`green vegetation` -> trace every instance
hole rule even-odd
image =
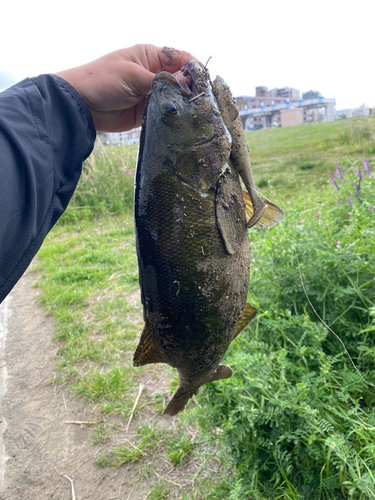
[[[314,123],[290,127],[269,129],[246,133],[252,162],[258,187],[262,189],[268,186],[267,193],[275,193],[283,199],[287,196],[300,199],[301,194],[305,197],[305,190],[301,193],[301,187],[310,191],[314,189],[321,189],[330,182],[326,172],[333,169],[336,164],[341,162],[347,158],[369,158],[375,155],[375,120],[372,117],[354,120],[345,120],[323,123]]]
[[[248,300],[259,310],[256,318],[232,344],[223,361],[233,366],[234,377],[206,385],[183,414],[165,429],[159,416],[177,382],[173,371],[156,366],[133,369],[131,358],[143,325],[139,295],[133,224],[131,211],[136,151],[133,147],[97,149],[89,159],[71,206],[47,239],[39,253],[40,286],[43,290],[42,301],[57,320],[56,338],[60,345],[58,364],[62,382],[71,383],[77,392],[97,406],[99,422],[95,432],[95,442],[109,445],[96,461],[98,467],[120,467],[125,463],[137,465],[140,479],[149,481],[149,499],[211,500],[358,499],[375,498],[375,259],[375,160],[375,120],[371,118],[259,131],[247,134],[256,180],[261,191],[286,211],[286,221],[266,231],[249,231],[253,253]],[[132,414],[140,383],[146,379],[160,390],[150,391],[146,385]],[[121,432],[133,416],[130,434],[123,440]],[[325,323],[333,329],[341,341],[321,323],[308,301]],[[160,464],[169,463],[170,475],[166,477]],[[367,157],[370,176],[362,163]]]

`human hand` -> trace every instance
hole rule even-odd
[[[152,45],[136,45],[130,48],[119,50],[106,55],[85,65],[56,73],[71,84],[86,102],[91,112],[96,130],[106,132],[118,132],[128,130],[141,125],[142,115],[146,96],[150,89],[154,76],[161,71],[167,71],[173,74],[183,86],[187,81],[189,77],[184,77],[180,70],[188,60],[192,59],[196,60],[191,54],[173,49],[156,47]]]

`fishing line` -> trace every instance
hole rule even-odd
[[[370,386],[375,388],[375,384],[367,381],[363,376],[355,364],[343,341],[341,339],[326,323],[320,316],[313,305],[310,299],[305,286],[303,275],[301,271],[301,267],[297,252],[293,245],[292,241],[287,234],[283,226],[281,224],[281,228],[286,238],[290,243],[295,255],[297,262],[297,267],[299,272],[302,288],[309,304],[314,313],[322,324],[332,333],[341,344],[353,367],[364,383]],[[256,190],[256,191],[260,196],[262,194]]]

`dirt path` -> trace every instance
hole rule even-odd
[[[77,399],[71,391],[53,383],[58,374],[55,369],[57,346],[52,340],[54,329],[54,320],[47,316],[38,303],[38,289],[33,287],[35,276],[27,272],[0,308],[0,396],[1,400],[0,447],[0,500],[70,500],[75,497],[68,477],[72,480],[76,500],[110,500],[110,498],[140,500],[145,498],[147,486],[134,481],[135,470],[126,466],[117,471],[113,469],[96,469],[92,463],[104,445],[93,445],[93,430],[86,426],[65,422],[74,421],[94,421],[97,417],[85,400]]]

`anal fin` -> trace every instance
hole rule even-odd
[[[241,318],[236,325],[236,326],[233,339],[234,338],[236,338],[239,334],[257,314],[257,310],[249,303],[246,303]]]
[[[143,366],[143,365],[161,362],[164,362],[164,358],[162,353],[160,351],[155,345],[152,339],[150,332],[150,325],[146,320],[146,324],[142,332],[140,340],[133,357],[133,365],[136,366]]]
[[[217,369],[211,377],[207,381],[207,383],[212,382],[218,380],[230,378],[232,376],[233,372],[230,366],[226,365],[219,365]]]

